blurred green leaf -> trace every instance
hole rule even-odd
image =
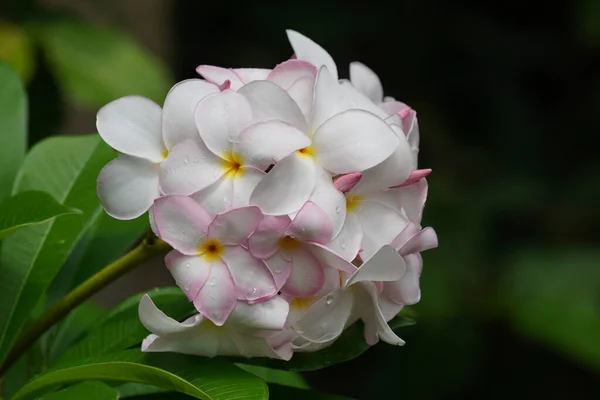
[[[300,373],[292,371],[285,371],[253,365],[235,364],[240,368],[248,372],[253,374],[267,382],[270,383],[283,385],[301,389],[308,389],[310,387]]]
[[[16,394],[12,400],[34,399],[44,393],[47,389],[60,385],[89,380],[99,380],[115,382],[135,382],[154,385],[173,391],[181,392],[196,398],[208,400],[268,400],[268,389],[263,381],[231,364],[220,360],[173,354],[143,353],[138,350],[129,350],[123,352],[82,360],[56,367],[33,379]]]
[[[138,383],[126,383],[117,387],[119,394],[120,398],[126,398],[130,397],[148,395],[152,394],[168,392],[168,390],[151,385],[144,384]],[[173,394],[170,392],[169,396]]]
[[[65,389],[43,396],[43,400],[79,400],[83,399],[90,400],[118,400],[119,395],[117,390],[101,382],[91,381],[88,381],[70,386]]]
[[[2,144],[0,147],[0,202],[10,196],[15,176],[25,157],[27,138],[27,100],[25,90],[18,76],[13,69],[4,63],[0,62],[0,135],[2,138]]]
[[[0,240],[17,230],[32,225],[42,223],[59,216],[70,214],[81,214],[80,211],[61,205],[51,196],[47,193],[39,191],[25,191],[7,199],[0,204]]]
[[[236,359],[236,362],[249,365],[257,365],[275,369],[295,371],[305,371],[316,370],[324,368],[356,358],[363,353],[370,347],[364,340],[364,327],[363,322],[359,321],[354,324],[345,330],[343,334],[330,346],[324,349],[310,353],[296,352],[291,360],[287,361],[259,358],[244,359],[240,360]],[[389,326],[394,330],[404,327],[414,325],[415,321],[409,318],[402,316],[398,316],[388,322]]]
[[[596,44],[600,43],[600,3],[595,0],[579,0],[578,4],[579,30],[582,35],[584,40],[593,44]]]
[[[5,22],[0,22],[0,60],[3,60],[10,64],[24,81],[28,82],[34,69],[34,47],[32,42],[27,33],[17,25]]]
[[[98,215],[101,208],[95,189],[97,176],[101,168],[114,157],[114,152],[100,140],[99,135],[90,135],[75,137],[54,137],[41,142],[30,151],[15,181],[15,193],[30,190],[41,190],[48,193],[66,206],[81,209],[84,215],[67,215],[57,219],[24,228],[4,239],[0,255],[0,297],[0,360],[4,360],[5,356],[38,302],[85,231]]]
[[[32,31],[44,50],[52,69],[64,91],[75,101],[91,107],[99,107],[117,98],[128,95],[141,95],[152,99],[161,105],[171,85],[172,79],[165,66],[158,59],[147,52],[128,35],[111,28],[96,26],[72,20],[60,19],[32,25]]]
[[[558,349],[589,365],[600,369],[600,251],[586,247],[569,251],[565,250],[551,251],[544,249],[523,254],[512,265],[501,290],[506,297],[506,313],[517,330]]]
[[[353,400],[353,399],[343,396],[328,394],[305,389],[295,388],[287,386],[273,385],[269,384],[269,390],[270,394],[269,399],[274,400],[304,400],[308,399],[313,400]]]
[[[140,343],[149,333],[139,320],[138,313],[138,304],[143,294],[139,294],[129,298],[111,310],[105,319],[101,321],[79,342],[67,350],[60,359],[61,362],[79,359],[108,353],[126,349]],[[194,314],[194,308],[180,289],[176,287],[155,288],[148,293],[159,308],[177,321]]]

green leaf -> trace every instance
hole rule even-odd
[[[19,229],[27,226],[42,223],[59,216],[70,214],[81,214],[81,211],[77,210],[61,205],[51,196],[45,192],[37,191],[25,191],[7,199],[0,204],[0,240]]]
[[[0,22],[0,60],[5,61],[12,66],[22,79],[27,82],[31,76],[35,65],[34,56],[35,51],[33,43],[25,31],[15,24],[4,22]]]
[[[364,339],[364,326],[362,322],[358,321],[350,327],[346,329],[342,335],[330,346],[324,349],[311,353],[295,353],[290,361],[285,361],[261,358],[246,359],[242,360],[236,359],[238,363],[264,366],[269,368],[294,371],[307,371],[320,369],[353,359],[359,356],[367,350],[369,346]],[[398,316],[388,322],[389,326],[395,330],[404,327],[414,325],[415,321],[409,318],[402,316]]]
[[[298,388],[294,388],[287,386],[273,385],[269,385],[270,397],[271,400],[304,400],[308,399],[313,400],[353,400],[353,399],[343,396],[322,393]]]
[[[138,313],[138,305],[143,293],[131,297],[110,311],[109,315],[102,321],[85,337],[79,342],[67,350],[60,359],[61,362],[85,358],[126,349],[139,344],[149,333],[139,320]],[[194,308],[180,289],[176,287],[155,288],[148,292],[157,306],[174,319],[179,320],[186,318],[194,313]]]
[[[120,398],[126,398],[136,396],[140,396],[168,392],[168,390],[156,387],[157,386],[143,384],[139,383],[133,383],[129,382],[131,383],[126,383],[119,386],[117,388]]]
[[[112,150],[100,140],[99,135],[90,135],[75,137],[54,137],[41,142],[30,151],[15,181],[15,193],[30,190],[39,190],[47,192],[65,206],[76,208],[82,211],[83,215],[66,215],[60,218],[21,229],[5,239],[0,254],[0,297],[0,361],[2,361],[34,308],[82,235],[98,215],[101,209],[95,190],[97,176],[101,168],[115,156]]]
[[[161,104],[169,90],[172,80],[166,68],[158,59],[147,52],[128,35],[113,29],[91,25],[89,23],[63,19],[34,25],[32,29],[46,54],[52,69],[64,91],[75,101],[93,107],[99,107],[122,96],[135,94],[148,97]]]
[[[9,197],[15,176],[25,157],[27,138],[27,101],[24,87],[15,71],[5,63],[0,62],[0,136],[2,139],[0,149],[0,202]]]
[[[55,386],[89,380],[98,380],[116,382],[134,382],[153,385],[172,391],[180,392],[196,398],[208,400],[263,400],[268,399],[268,390],[266,384],[260,379],[223,360],[164,353],[143,353],[138,350],[129,350],[120,353],[93,358],[59,366],[33,379],[18,392],[11,400],[33,399]]]
[[[307,389],[310,387],[300,373],[292,371],[285,371],[253,365],[235,364],[240,368],[248,372],[253,374],[271,384],[277,384],[303,389]]]
[[[119,398],[119,394],[117,390],[101,382],[91,381],[87,381],[74,385],[70,386],[65,389],[43,396],[43,400],[79,400],[83,399],[88,400],[116,400]]]

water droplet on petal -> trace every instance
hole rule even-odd
[[[196,156],[193,161],[194,161],[194,163],[200,162],[199,161],[199,160]]]
[[[331,305],[331,304],[333,301],[333,296],[329,295],[328,297],[327,295],[326,301],[326,305]]]
[[[188,157],[186,156],[184,159],[184,164],[187,164],[189,161]]]
[[[190,289],[190,284],[188,283],[187,282],[184,286],[184,291],[188,292]]]
[[[340,206],[336,206],[335,208],[335,212],[338,213],[342,212],[341,211],[341,210]]]
[[[210,287],[214,287],[216,284],[216,278],[214,277],[210,279],[208,284],[209,284]]]
[[[342,239],[341,243],[341,247],[342,249],[346,249],[348,244],[346,239],[344,239],[346,238]]]
[[[189,269],[191,267],[191,263],[189,262],[187,262],[184,264],[185,268]]]

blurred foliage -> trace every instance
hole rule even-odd
[[[553,6],[539,1],[475,2],[434,0],[370,1],[367,9],[364,4],[322,2],[317,9],[303,4],[236,4],[234,13],[230,3],[181,0],[169,2],[173,14],[165,17],[172,30],[170,65],[177,80],[194,77],[197,64],[270,67],[291,55],[283,29],[293,28],[313,38],[333,55],[343,76],[347,76],[347,64],[358,59],[378,72],[387,94],[406,102],[418,111],[421,130],[421,166],[433,168],[424,223],[437,229],[441,248],[424,253],[423,300],[410,310],[418,325],[404,332],[405,348],[378,345],[355,360],[325,370],[303,374],[312,387],[361,399],[386,399],[399,388],[404,396],[422,399],[502,399],[520,394],[537,398],[595,398],[600,396],[600,256],[597,243],[600,236],[599,186],[600,160],[594,153],[600,119],[600,77],[599,72],[600,4],[594,0],[562,1]],[[0,57],[15,65],[32,63],[29,85],[31,130],[34,140],[59,132],[63,101],[76,101],[93,109],[123,94],[143,94],[161,102],[172,79],[163,64],[145,51],[125,32],[63,16],[53,18],[32,1],[8,0],[2,27],[9,26],[8,34],[0,32]],[[33,43],[34,51],[27,50],[26,42]]]

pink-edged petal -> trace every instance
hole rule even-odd
[[[165,160],[160,166],[160,185],[161,191],[165,194],[172,194],[189,195],[209,186],[218,180],[225,172],[223,166],[224,160],[215,155],[206,147],[201,138],[199,138],[189,139],[174,146]]]
[[[252,166],[243,166],[238,171],[233,179],[233,197],[231,207],[242,207],[250,205],[250,197],[254,189],[264,177],[266,173]]]
[[[265,259],[265,262],[271,273],[274,279],[275,284],[278,291],[286,284],[291,274],[292,268],[292,262],[287,260],[282,257],[281,253],[278,252]]]
[[[256,229],[261,221],[263,216],[259,208],[254,206],[248,206],[226,211],[217,215],[208,227],[208,237],[217,239],[222,243],[226,245],[238,245],[249,237]]]
[[[256,258],[266,259],[272,256],[279,251],[278,241],[284,236],[286,231],[291,222],[290,218],[286,215],[284,216],[265,216],[249,239],[249,250]]]
[[[392,98],[385,98],[383,102],[378,105],[388,115],[398,114],[402,118],[406,117],[406,116],[411,109],[409,106],[402,102],[396,100]]]
[[[317,68],[312,64],[306,61],[295,59],[297,60],[288,60],[277,65],[268,75],[267,80],[275,83],[287,91],[297,80],[304,78],[315,78],[317,73]]]
[[[313,99],[315,82],[315,78],[311,77],[306,77],[298,80],[286,90],[290,96],[296,103],[302,112],[307,122],[310,118],[312,110]]]
[[[193,318],[192,321],[185,321],[188,323],[181,323],[168,316],[161,310],[157,307],[148,294],[145,294],[141,299],[138,308],[138,312],[141,323],[151,332],[160,336],[171,335],[181,333],[188,330],[197,323],[202,321],[202,318]]]
[[[310,241],[325,244],[331,239],[333,231],[333,224],[331,220],[323,210],[311,201],[307,201],[297,214],[290,225],[287,230],[286,235],[294,237],[302,241]]]
[[[169,271],[175,280],[177,285],[181,288],[190,301],[194,300],[208,279],[211,266],[202,256],[187,256],[182,254],[176,250],[172,250],[165,258],[165,263]]]
[[[349,191],[356,186],[362,177],[362,173],[348,173],[350,174],[341,175],[334,179],[333,183],[335,188],[341,192],[345,192]]]
[[[293,49],[297,59],[307,61],[317,67],[325,66],[329,71],[333,78],[337,81],[338,77],[337,68],[335,62],[326,50],[309,38],[293,30],[287,30],[286,32],[290,43]]]
[[[231,69],[208,65],[201,65],[196,68],[196,72],[208,81],[217,85],[221,86],[225,81],[229,80],[231,90],[237,90],[245,84],[242,80],[240,76]]]
[[[322,288],[324,281],[324,274],[323,267],[316,258],[308,251],[302,248],[295,250],[292,254],[292,271],[287,283],[282,289],[282,293],[292,297],[309,297],[314,295]]]
[[[289,360],[292,356],[291,346],[287,345],[288,346],[283,345],[276,349],[272,347],[266,339],[260,338],[254,338],[242,335],[231,335],[230,338],[235,344],[238,351],[237,355],[248,358],[259,357],[264,357],[278,359]]]
[[[113,101],[101,108],[97,114],[96,127],[103,140],[113,148],[121,153],[146,159],[156,163],[163,160],[163,155],[166,149],[161,135],[161,107],[151,100],[140,96],[126,96]]]
[[[237,299],[235,286],[229,270],[224,262],[220,260],[211,262],[209,277],[206,284],[202,287],[193,303],[197,310],[205,317],[212,321],[215,325],[220,326],[224,323],[236,305]]]
[[[347,261],[340,255],[336,253],[327,247],[318,243],[311,243],[307,246],[310,250],[310,251],[317,260],[319,260],[320,264],[324,266],[333,268],[337,270],[349,273],[353,273],[356,271],[356,267],[354,265]]]
[[[205,97],[210,94],[220,92],[219,87],[212,83],[199,79],[188,79],[174,85],[168,93],[163,107],[162,120],[162,133],[165,145],[170,149],[177,144],[188,139],[194,139],[198,137],[198,132],[194,118],[194,110],[197,104]]]
[[[360,203],[356,213],[360,221],[363,232],[362,252],[361,257],[365,260],[371,257],[384,245],[390,244],[409,222],[398,210],[392,208],[380,202],[366,199]]]
[[[364,94],[372,101],[377,104],[381,102],[383,97],[383,88],[379,77],[369,68],[365,65],[359,62],[352,62],[350,65],[350,80],[357,90]]]
[[[438,239],[434,229],[430,227],[426,227],[417,234],[410,239],[399,249],[399,253],[405,255],[418,253],[426,250],[436,248],[438,245]]]
[[[413,159],[412,152],[408,143],[402,132],[397,136],[399,143],[392,155],[387,158],[378,164],[364,171],[361,179],[356,186],[354,191],[358,193],[366,193],[379,190],[385,190],[390,187],[401,184],[406,181],[412,171]]]
[[[407,243],[410,239],[419,233],[421,229],[420,225],[413,222],[409,222],[406,226],[390,244],[393,248],[397,250],[401,255],[406,255],[399,251],[401,247]]]
[[[245,165],[251,165],[263,170],[267,168],[269,165],[274,164],[295,151],[309,146],[311,142],[309,138],[295,127],[282,121],[271,120],[253,124],[240,133],[235,142],[233,148],[235,152],[240,154],[243,160]]]
[[[252,106],[253,122],[261,122],[274,119],[284,122],[298,128],[301,132],[306,132],[306,121],[299,107],[286,91],[276,84],[268,81],[254,81],[241,88],[238,92],[246,97]]]
[[[284,327],[289,311],[289,303],[279,296],[275,296],[269,300],[251,305],[243,302],[239,302],[231,314],[227,324],[235,328],[240,331],[247,329],[260,330],[280,330]]]
[[[404,260],[390,245],[385,245],[372,257],[362,264],[352,276],[348,280],[345,284],[346,288],[357,282],[372,281],[395,281],[400,279],[406,271],[406,265]]]
[[[394,206],[402,211],[407,217],[411,221],[419,223],[421,220],[423,209],[427,198],[428,190],[428,185],[427,180],[424,178],[411,185],[390,190],[390,193],[394,200]]]
[[[246,250],[239,246],[227,246],[222,254],[222,258],[229,269],[235,285],[236,293],[238,299],[251,302],[270,298],[277,294],[277,288],[273,277],[264,261],[254,257]]]
[[[265,215],[283,215],[293,213],[299,210],[309,198],[315,187],[316,181],[315,163],[311,157],[305,156],[297,153],[293,153],[277,163],[273,168],[258,184],[255,188],[250,198],[250,204],[258,205]]]
[[[163,197],[156,200],[152,209],[154,222],[160,238],[171,245],[175,249],[186,255],[194,255],[198,254],[198,247],[201,242],[206,236],[209,224],[212,218],[208,214],[199,204],[189,197],[173,195]]]
[[[372,316],[376,331],[378,337],[385,342],[392,345],[401,346],[405,344],[403,340],[397,336],[389,326],[378,304],[378,292],[375,285],[371,282],[362,282],[362,287],[368,292],[372,299],[373,305],[373,312]],[[372,341],[369,341],[369,345],[376,344]]]
[[[316,165],[317,177],[315,187],[309,199],[311,201],[321,208],[331,221],[332,223],[332,237],[335,237],[341,230],[347,213],[346,206],[346,199],[343,193],[341,192],[333,185],[330,174],[321,167]]]
[[[325,245],[346,260],[350,262],[357,256],[361,246],[363,235],[359,219],[354,213],[347,213],[344,224],[341,231],[339,233],[332,241]]]
[[[244,96],[231,90],[225,90],[225,91],[207,96],[199,102],[194,112],[194,117],[200,136],[208,148],[216,155],[227,158],[232,149],[232,143],[237,137],[252,121],[252,110],[250,104]]]
[[[103,167],[98,177],[97,184],[97,194],[106,212],[114,218],[125,220],[134,219],[145,213],[160,194],[158,187],[158,166],[144,159],[123,155],[113,160]]]
[[[233,70],[241,79],[245,84],[258,80],[266,80],[272,71],[272,70],[268,69],[258,68],[237,68]]]
[[[393,186],[390,188],[403,187],[408,186],[413,184],[430,175],[432,171],[432,169],[420,169],[416,170],[412,170],[409,176],[404,183],[403,183],[399,185]]]
[[[405,305],[410,305],[418,303],[420,301],[421,293],[419,283],[419,279],[422,272],[422,257],[418,254],[411,254],[403,257],[406,263],[406,271],[402,278],[393,282],[386,282],[384,288],[384,294],[394,303]]]
[[[229,175],[224,175],[215,183],[191,195],[192,200],[193,199],[205,209],[209,215],[214,216],[220,213],[231,209],[233,204],[234,190],[234,181]]]
[[[316,159],[329,171],[340,174],[362,171],[375,166],[393,154],[399,145],[399,141],[395,133],[385,122],[375,115],[363,110],[349,110],[336,115],[324,122],[317,130],[312,138]]]
[[[403,308],[404,308],[404,304],[399,304],[390,300],[388,297],[388,291],[387,286],[395,284],[393,282],[389,282],[384,285],[384,290],[380,295],[378,301],[380,309],[385,320],[389,321],[398,315]]]
[[[296,324],[294,328],[303,338],[311,342],[318,343],[323,343],[331,341],[340,336],[350,316],[353,305],[353,297],[351,293],[347,291],[338,290],[322,298],[311,306],[310,310]]]

